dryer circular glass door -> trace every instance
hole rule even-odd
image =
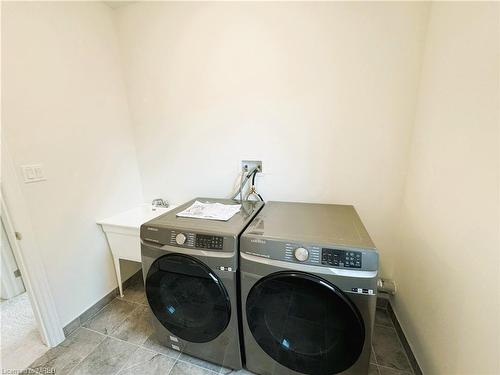
[[[230,298],[221,281],[215,273],[203,263],[192,257],[178,254],[169,254],[159,258],[153,262],[148,272],[146,280],[146,293],[149,304],[154,314],[161,324],[178,337],[187,341],[198,343],[210,342],[222,333],[228,325],[231,314]]]
[[[283,366],[304,374],[329,375],[341,372],[352,366],[361,354],[365,338],[365,332],[363,320],[357,309],[342,291],[324,279],[308,274],[293,272],[280,272],[261,279],[251,288],[246,301],[246,312],[247,322],[254,339],[267,354]]]

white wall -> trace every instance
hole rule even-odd
[[[355,205],[382,254],[383,272],[392,274],[391,253],[402,193],[410,134],[412,126],[428,5],[408,3],[169,3],[148,2],[134,4],[115,10],[118,33],[123,52],[123,60],[145,198],[163,196],[177,203],[199,196],[228,196],[242,159],[263,159],[265,176],[259,180],[259,189],[266,200],[280,200],[347,203]]]
[[[354,203],[382,253],[383,274],[395,277],[400,289],[393,305],[425,374],[499,373],[498,296],[493,294],[498,283],[499,246],[498,63],[498,4],[434,4],[427,31],[428,3],[136,3],[113,11],[122,54],[119,62],[110,9],[98,3],[10,3],[2,3],[2,133],[17,166],[43,162],[48,181],[22,186],[63,325],[67,323],[116,286],[111,259],[102,233],[94,220],[143,201],[133,140],[135,140],[146,200],[161,196],[178,203],[198,195],[227,196],[242,158],[263,159],[265,172],[258,186],[266,199]],[[426,46],[421,80],[420,71],[424,42]],[[121,62],[124,68],[127,91],[122,83]]]
[[[58,3],[38,2],[24,3],[2,2],[2,110],[3,140],[8,146],[21,181],[20,165],[43,162],[48,181],[21,185],[32,221],[37,242],[45,264],[61,323],[65,325],[117,286],[113,266],[104,236],[95,220],[142,202],[142,194],[134,147],[126,96],[110,9],[99,3]]]
[[[400,287],[394,301],[395,310],[425,374],[500,374],[499,270],[500,260],[499,225],[499,112],[500,54],[499,3],[434,3],[431,8],[409,169],[402,213],[402,246],[397,253],[395,277]]]

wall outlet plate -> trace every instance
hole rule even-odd
[[[23,174],[24,183],[30,183],[42,181],[46,180],[46,178],[44,172],[43,165],[39,164],[35,164],[37,165],[22,165],[21,167]]]
[[[241,167],[243,171],[248,172],[252,170],[256,167],[258,168],[258,172],[262,172],[263,171],[262,166],[262,161],[250,160],[242,160],[241,163]]]

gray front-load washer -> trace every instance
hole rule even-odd
[[[372,330],[375,316],[378,263],[378,253],[353,206],[298,203],[268,202],[241,236],[240,250],[241,294],[244,344],[247,369],[258,374],[294,374],[328,375],[337,374],[368,374]]]
[[[241,210],[227,221],[207,220],[177,217],[176,214],[192,204],[193,200],[141,226],[141,241],[142,263],[146,294],[158,340],[165,346],[226,367],[237,369],[242,367],[238,318],[238,250],[240,234],[262,207],[264,203],[244,201]],[[234,200],[198,198],[202,202],[217,202],[227,204],[239,204]]]

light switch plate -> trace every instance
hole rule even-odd
[[[24,181],[25,183],[29,183],[38,182],[46,180],[46,178],[44,174],[43,166],[40,164],[37,164],[33,165],[25,165],[21,166],[21,167],[23,174]]]

